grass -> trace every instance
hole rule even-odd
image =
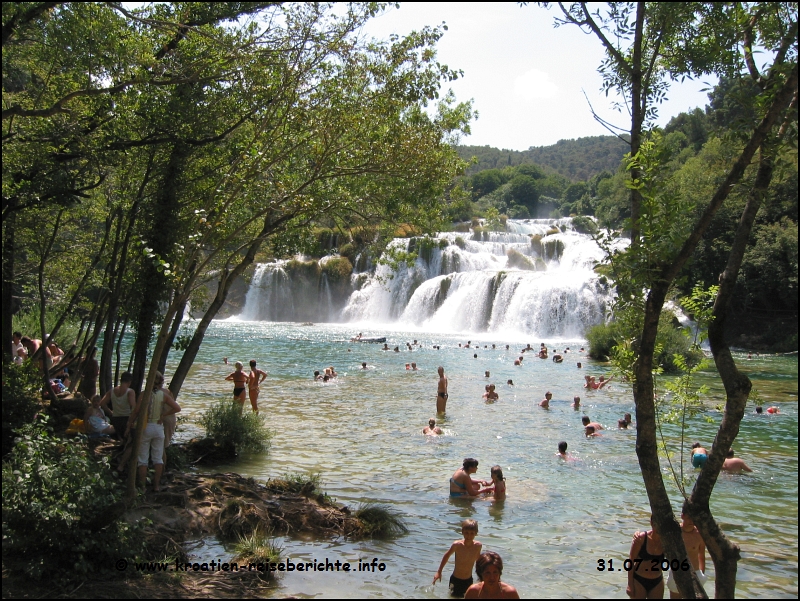
[[[279,561],[283,548],[276,544],[273,538],[264,533],[258,529],[249,535],[240,536],[234,547],[234,552],[237,559],[241,562],[245,562],[253,564],[266,564]]]
[[[361,523],[363,531],[363,535],[373,538],[389,538],[405,534],[409,531],[403,519],[397,511],[388,506],[374,503],[364,503],[359,506],[354,515]]]

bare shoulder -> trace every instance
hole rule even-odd
[[[476,599],[480,598],[480,594],[482,590],[483,585],[482,581],[471,585],[467,590],[464,597],[466,599]]]
[[[503,598],[514,599],[518,599],[520,598],[517,590],[514,586],[500,582],[501,585]]]

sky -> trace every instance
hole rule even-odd
[[[448,30],[437,45],[439,62],[464,72],[463,78],[448,84],[460,102],[472,99],[480,117],[471,124],[471,134],[461,139],[461,143],[519,150],[554,144],[557,140],[611,134],[593,119],[586,96],[601,118],[629,130],[630,116],[613,108],[613,100],[600,91],[602,78],[597,71],[604,54],[601,44],[594,36],[584,34],[575,26],[553,27],[557,6],[547,10],[534,5],[521,7],[516,3],[455,3],[409,2],[388,10],[365,26],[364,34],[384,40],[392,34],[404,35],[427,25],[434,26],[446,22]],[[668,95],[668,100],[659,106],[658,125],[665,125],[671,117],[707,103],[707,88],[716,80],[706,79],[673,84]]]

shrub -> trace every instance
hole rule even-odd
[[[321,268],[321,272],[327,275],[330,283],[348,282],[353,269],[352,263],[345,257],[334,257],[325,261]]]
[[[466,244],[465,240],[461,237],[457,236],[454,241],[455,245],[461,249],[463,249],[462,250],[466,248]]]
[[[199,422],[206,430],[207,436],[214,439],[221,447],[233,447],[237,452],[244,451],[262,452],[268,450],[270,442],[271,434],[265,425],[265,417],[249,411],[243,412],[241,407],[238,403],[230,401],[221,401],[202,414]]]
[[[597,226],[594,220],[586,216],[577,216],[572,219],[573,230],[583,234],[593,234],[597,232]]]
[[[32,578],[82,579],[102,566],[112,567],[117,560],[144,555],[144,538],[138,526],[132,526],[119,519],[125,509],[123,488],[112,476],[107,457],[97,461],[91,454],[82,438],[61,440],[45,430],[45,421],[22,427],[19,440],[2,468],[3,503],[2,520],[4,567],[21,572]]]
[[[2,452],[4,456],[10,452],[13,447],[14,431],[22,426],[31,422],[39,407],[40,390],[42,385],[42,375],[37,366],[31,361],[26,361],[21,366],[13,363],[3,364],[2,371]]]
[[[592,327],[585,333],[589,346],[589,357],[596,359],[604,359],[610,356],[613,348],[618,342],[619,335],[615,324],[599,324]]]

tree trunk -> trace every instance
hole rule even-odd
[[[15,252],[15,230],[16,214],[12,205],[2,225],[3,237],[2,268],[2,309],[2,333],[3,341],[2,345],[3,363],[13,361],[12,351],[13,317],[14,310],[13,299],[15,272],[14,256]]]

